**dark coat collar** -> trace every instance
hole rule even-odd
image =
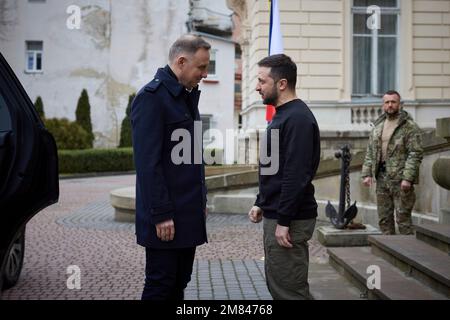
[[[179,83],[177,78],[176,76],[170,68],[168,64],[163,68],[159,68],[155,76],[155,79],[159,79],[169,91],[173,96],[178,97],[185,89],[183,85]],[[192,91],[194,92],[198,91],[198,86]]]

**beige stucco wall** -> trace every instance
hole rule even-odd
[[[33,101],[40,95],[43,100],[46,117],[67,118],[74,121],[77,102],[83,88],[87,89],[90,101],[93,130],[96,137],[95,147],[113,147],[118,144],[120,137],[120,127],[125,114],[129,94],[137,91],[152,79],[158,68],[164,66],[168,61],[169,46],[181,35],[187,32],[186,22],[189,18],[190,5],[188,0],[81,0],[76,2],[69,0],[47,0],[43,2],[30,2],[26,0],[0,0],[0,50],[11,66]],[[224,132],[228,128],[233,129],[234,103],[234,56],[235,44],[230,41],[208,39],[218,51],[217,63],[218,73],[218,84],[201,84],[202,95],[199,106],[201,113],[214,115],[212,125]],[[25,73],[25,40],[43,41],[43,73]],[[66,28],[66,21],[70,15],[66,13],[67,7],[74,4],[81,8],[81,28],[72,30]],[[203,0],[202,4],[213,10],[228,14],[224,1]]]
[[[354,102],[351,97],[352,83],[352,0],[279,0],[280,8],[280,17],[285,53],[291,56],[298,66],[298,77],[297,90],[298,96],[310,104],[322,128],[326,130],[368,130],[368,124],[356,125],[351,123],[351,107]],[[407,102],[405,106],[422,127],[434,127],[436,118],[450,114],[450,0],[425,1],[421,0],[399,0],[400,10],[399,20],[398,89]],[[257,62],[268,54],[269,14],[269,6],[266,0],[228,0],[229,5],[241,16],[243,29],[241,42],[243,49],[243,127],[265,127],[264,111],[259,94],[255,92],[257,69]],[[371,104],[378,105],[380,99],[375,99]]]
[[[435,1],[423,1],[415,0],[413,7],[413,33],[413,76],[415,88],[415,95],[417,99],[450,99],[450,1],[445,0]]]

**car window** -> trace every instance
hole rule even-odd
[[[4,99],[2,94],[0,91],[0,131],[10,131],[11,129],[11,120],[9,110],[6,103],[5,99]]]

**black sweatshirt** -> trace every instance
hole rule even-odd
[[[320,133],[316,119],[306,104],[301,99],[296,99],[276,108],[276,113],[266,132],[265,138],[261,143],[267,143],[267,156],[272,157],[271,152],[274,148],[271,144],[271,130],[278,129],[279,139],[279,167],[276,173],[269,175],[262,174],[261,169],[270,167],[271,163],[264,165],[260,156],[259,179],[259,191],[255,205],[261,208],[265,218],[278,220],[278,224],[284,226],[290,226],[291,220],[305,220],[317,217],[317,204],[314,197],[314,188],[312,181],[316,173],[320,160]]]

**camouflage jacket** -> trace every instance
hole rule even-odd
[[[423,150],[421,140],[421,130],[406,111],[402,110],[400,116],[397,128],[394,131],[388,143],[387,149],[386,166],[386,175],[391,180],[406,180],[416,184],[418,183],[419,168],[423,157]],[[370,135],[365,158],[362,170],[362,177],[376,177],[378,172],[379,162],[381,158],[382,132],[386,115],[384,114],[374,122],[374,127]]]

